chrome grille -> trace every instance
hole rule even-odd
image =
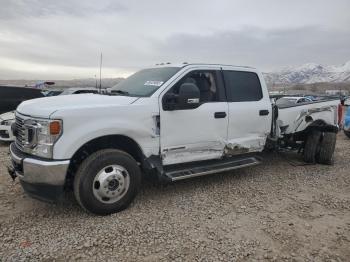
[[[16,115],[15,123],[16,129],[16,145],[17,145],[19,149],[23,149],[23,147],[25,142],[24,131],[25,133],[24,126],[24,119]]]

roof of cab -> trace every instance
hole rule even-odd
[[[169,63],[163,63],[157,64],[153,67],[181,67],[181,68],[189,66],[228,66],[238,68],[243,68],[256,70],[256,68],[249,66],[241,66],[224,64],[206,63],[174,63],[174,64],[167,62]]]

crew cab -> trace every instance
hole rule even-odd
[[[141,70],[112,88],[114,96],[96,94],[70,95],[36,99],[24,102],[18,106],[16,113],[16,121],[13,127],[17,139],[10,147],[12,162],[9,173],[13,178],[18,177],[25,191],[33,197],[46,200],[54,200],[60,197],[64,191],[73,190],[76,198],[80,205],[89,212],[103,215],[117,212],[126,208],[133,200],[141,185],[141,178],[155,175],[160,182],[167,183],[180,180],[259,164],[262,160],[260,153],[265,149],[272,150],[288,149],[302,151],[306,162],[326,164],[332,164],[338,126],[337,111],[338,101],[333,100],[278,106],[271,102],[262,74],[254,68],[225,65],[199,64],[157,66]]]

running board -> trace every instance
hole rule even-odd
[[[194,177],[200,176],[232,170],[255,165],[261,163],[261,159],[254,156],[250,156],[251,157],[229,159],[223,160],[212,161],[208,161],[200,163],[187,164],[187,169],[184,165],[177,167],[164,168],[165,174],[171,181],[176,181]]]

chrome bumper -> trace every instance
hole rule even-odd
[[[57,161],[51,160],[41,160],[32,158],[20,153],[13,142],[10,146],[10,152],[13,163],[14,170],[21,181],[30,184],[38,184],[52,186],[63,186],[65,182],[67,172],[70,160]]]

